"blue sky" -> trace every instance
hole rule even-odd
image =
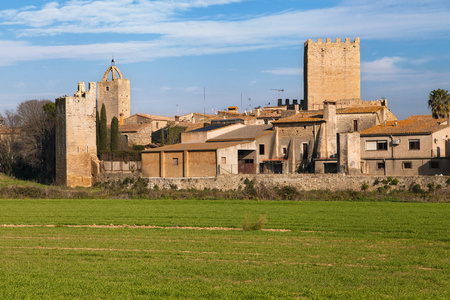
[[[450,0],[401,0],[397,1],[349,0],[312,1],[290,0],[173,0],[169,1],[129,0],[92,0],[46,1],[21,0],[0,2],[0,110],[13,109],[22,101],[30,99],[50,99],[75,93],[78,81],[100,81],[113,56],[124,77],[131,80],[131,112],[171,116],[191,112],[211,112],[235,105],[242,109],[276,103],[278,92],[271,89],[285,89],[279,97],[291,99],[303,99],[303,44],[308,39],[357,37],[361,38],[361,97],[365,100],[374,100],[385,97],[392,112],[402,119],[414,114],[430,114],[426,101],[431,90],[439,88],[450,89]],[[204,89],[207,101],[204,106]]]

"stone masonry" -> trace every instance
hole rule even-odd
[[[306,107],[302,108],[308,110],[317,110],[323,108],[323,100],[336,101],[344,99],[353,99],[356,101],[360,100],[360,39],[356,37],[353,43],[347,37],[343,43],[338,37],[334,44],[329,38],[324,43],[320,38],[316,43],[311,39],[307,40],[304,45],[304,98]]]
[[[95,123],[96,113],[96,84],[93,82],[89,83],[89,91],[85,91],[85,84],[79,81],[78,90],[73,97],[65,97],[56,99],[56,184],[73,187],[80,186],[87,187],[92,185],[94,176],[98,173],[98,164],[96,142],[96,127]]]
[[[103,77],[102,81],[98,82],[97,99],[97,110],[100,111],[103,103],[105,105],[108,125],[114,117],[120,118],[120,113],[122,113],[124,118],[130,117],[130,83],[129,79],[123,79],[122,73],[120,71],[117,67],[113,65],[108,68]],[[108,81],[108,77],[111,72],[112,79]]]

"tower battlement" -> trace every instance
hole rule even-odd
[[[317,39],[317,42],[314,42],[313,39],[308,39],[304,44],[304,46],[307,46],[309,44],[314,44],[312,43],[318,44],[322,44],[322,43],[326,44],[330,44],[332,43],[337,44],[341,43],[348,44],[360,44],[360,40],[357,36],[352,42],[350,38],[345,38],[344,42],[343,40],[342,42],[340,38],[336,38],[334,43],[331,38],[327,38],[324,42],[321,38]]]

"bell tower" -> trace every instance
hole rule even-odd
[[[119,119],[121,112],[124,118],[130,117],[130,83],[129,79],[123,79],[122,73],[120,71],[115,65],[114,59],[111,60],[111,65],[104,74],[102,81],[97,83],[97,110],[100,111],[103,103],[105,105],[108,123],[115,117]]]

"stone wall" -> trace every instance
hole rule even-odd
[[[367,184],[369,192],[383,186],[382,180],[388,178],[381,176],[353,176],[338,174],[268,174],[248,175],[240,174],[238,175],[219,175],[218,177],[198,178],[149,178],[149,188],[153,188],[155,184],[160,188],[170,188],[175,185],[179,189],[205,189],[203,188],[225,190],[236,189],[245,187],[244,181],[247,177],[250,180],[255,179],[256,186],[263,185],[267,187],[275,187],[291,186],[301,190],[309,191],[314,190],[329,190],[333,191],[346,190],[350,190],[361,191],[363,184]],[[446,183],[450,176],[397,176],[392,178],[398,179],[398,185],[389,185],[391,190],[398,189],[409,189],[412,185],[419,184],[423,189],[427,190],[428,183],[434,183],[436,187],[439,183],[444,189],[450,189]],[[374,182],[378,179],[379,183],[375,186]]]

